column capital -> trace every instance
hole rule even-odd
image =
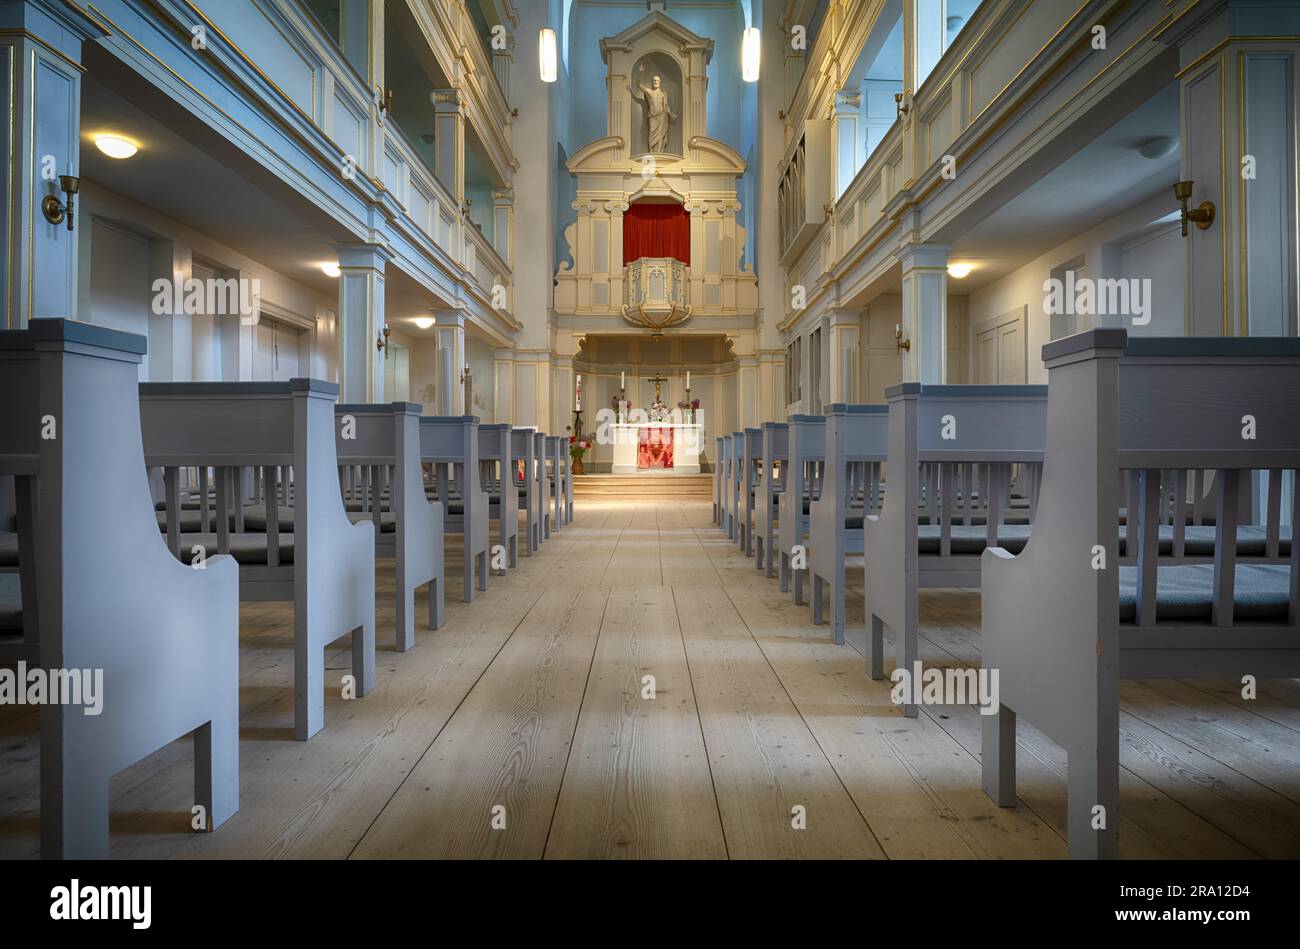
[[[435,113],[442,115],[454,114],[463,116],[466,104],[460,90],[455,88],[431,89],[430,100],[434,107]]]
[[[331,245],[332,249],[338,254],[340,270],[349,270],[368,269],[382,273],[387,265],[395,256],[392,250],[385,244],[366,242],[342,242]]]
[[[894,252],[894,257],[900,264],[904,272],[915,270],[946,270],[951,245],[912,242],[900,245]]]

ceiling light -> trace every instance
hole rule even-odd
[[[962,279],[969,275],[973,268],[972,264],[966,263],[953,263],[948,265],[947,269],[948,275],[956,279]]]
[[[742,77],[744,81],[750,83],[758,81],[760,74],[761,46],[759,28],[749,27],[744,30],[742,48]]]
[[[553,29],[545,28],[540,31],[539,38],[539,64],[541,81],[548,83],[553,83],[558,79],[556,34]]]
[[[1149,160],[1157,160],[1165,157],[1173,151],[1177,143],[1170,137],[1162,136],[1145,140],[1138,145],[1139,154]]]
[[[325,262],[320,265],[322,271],[328,276],[332,278],[336,278],[340,276],[341,272],[339,264],[336,262]]]
[[[416,317],[413,321],[418,328],[422,330],[426,330],[430,328],[434,325],[435,321],[433,317]]]
[[[94,142],[101,152],[110,158],[119,159],[126,159],[137,153],[138,147],[135,143],[116,135],[104,134],[95,137]]]

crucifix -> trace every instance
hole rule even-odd
[[[653,382],[655,385],[655,403],[661,403],[661,387],[663,383],[669,381],[669,379],[660,375],[648,378],[646,381]]]

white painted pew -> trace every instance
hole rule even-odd
[[[868,669],[873,678],[883,678],[883,627],[894,630],[897,656],[895,668],[911,669],[917,654],[919,589],[941,587],[979,588],[981,554],[985,546],[1010,545],[1018,549],[1028,535],[1032,506],[1011,505],[1011,483],[1015,470],[1042,465],[1048,391],[1041,385],[925,385],[910,383],[888,388],[888,486],[880,516],[868,516],[864,524],[864,593],[869,631]],[[915,717],[916,705],[904,704],[904,715]],[[1020,480],[1036,483],[1027,473]]]
[[[784,489],[788,469],[789,439],[788,423],[766,421],[762,426],[762,447],[755,493],[754,513],[755,563],[757,569],[764,570],[767,577],[775,576],[775,530],[777,498]]]
[[[993,547],[983,553],[982,661],[999,672],[1000,709],[983,721],[983,784],[988,794],[1002,806],[1015,805],[1015,723],[1022,715],[1064,748],[1068,756],[1068,844],[1071,857],[1113,857],[1117,855],[1120,678],[1300,677],[1300,546],[1294,535],[1300,491],[1288,498],[1292,542],[1283,546],[1279,501],[1267,503],[1265,563],[1240,563],[1235,542],[1241,511],[1237,482],[1262,469],[1273,487],[1280,487],[1280,473],[1300,467],[1300,340],[1254,338],[1127,339],[1124,331],[1106,328],[1055,341],[1042,350],[1049,376],[1046,459],[1034,532],[1021,556]],[[1217,469],[1214,556],[1211,564],[1181,565],[1162,557],[1158,540],[1161,470]],[[1118,510],[1123,499],[1122,481],[1131,470],[1140,473],[1140,492],[1127,529],[1138,556],[1134,568],[1118,563]],[[1248,415],[1254,426],[1254,439],[1243,438]]]
[[[105,858],[109,851],[109,797],[111,776],[188,733],[194,733],[195,806],[201,807],[209,830],[220,826],[238,810],[238,570],[232,558],[214,556],[201,571],[182,566],[168,552],[159,533],[143,465],[137,380],[145,338],[61,319],[36,319],[23,331],[0,331],[0,474],[14,476],[22,513],[17,522],[22,564],[32,574],[23,605],[35,636],[19,658],[46,671],[103,670],[98,714],[87,715],[85,704],[45,704],[40,708],[41,846],[45,858]]]
[[[497,538],[504,549],[507,568],[518,567],[519,501],[519,488],[515,474],[514,440],[511,426],[505,423],[479,424],[479,456],[483,482],[490,485],[489,496],[489,513],[495,507],[498,524]]]
[[[429,629],[439,629],[444,622],[444,510],[441,502],[428,500],[424,491],[419,442],[420,406],[399,401],[391,404],[336,404],[336,448],[341,474],[349,469],[363,468],[369,475],[363,481],[371,490],[360,494],[360,511],[369,515],[375,534],[376,554],[395,559],[395,644],[398,651],[407,651],[415,645],[414,599],[416,588],[427,584]],[[386,482],[389,488],[386,497],[380,487]]]
[[[489,500],[480,485],[478,422],[477,416],[425,416],[420,418],[420,441],[421,461],[433,468],[428,486],[444,504],[444,528],[446,532],[462,534],[463,601],[472,603],[476,590],[486,590],[490,571],[489,549]]]
[[[542,510],[545,505],[540,492],[540,486],[536,471],[535,428],[515,428],[511,430],[512,448],[512,456],[523,464],[523,478],[522,489],[525,500],[525,512],[526,550],[530,556],[539,549],[542,539]]]
[[[788,418],[787,443],[788,458],[785,490],[778,497],[778,534],[779,590],[789,593],[791,576],[794,581],[794,602],[804,604],[803,587],[807,569],[807,553],[811,505],[820,494],[825,455],[825,415],[796,414]]]
[[[176,557],[188,562],[200,555],[232,553],[239,562],[239,590],[241,601],[294,601],[295,738],[306,741],[324,725],[324,649],[349,631],[352,635],[352,669],[359,697],[374,687],[375,623],[375,544],[373,524],[350,522],[340,495],[334,427],[334,405],[339,386],[313,379],[294,379],[287,382],[245,383],[140,383],[139,392],[145,463],[148,468],[162,468],[167,485],[166,524],[168,545]],[[216,490],[215,533],[181,534],[178,468],[213,468]],[[240,467],[254,467],[264,479],[264,534],[230,531],[233,492],[230,487]],[[281,503],[292,501],[291,534],[280,532]],[[283,471],[291,471],[293,491],[280,479]]]
[[[863,520],[880,509],[882,490],[881,468],[886,456],[888,417],[888,407],[884,405],[834,403],[826,409],[824,462],[820,494],[811,504],[809,525],[810,547],[808,553],[812,619],[816,625],[825,622],[826,598],[830,605],[830,622],[834,643],[843,644],[845,634],[845,557],[863,554]]]

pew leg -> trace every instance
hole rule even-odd
[[[399,576],[397,583],[395,621],[395,649],[400,652],[406,652],[413,648],[415,643],[414,614],[415,589],[404,578]]]
[[[478,554],[476,559],[478,564],[477,573],[477,586],[479,591],[484,591],[487,589],[488,577],[490,570],[490,564],[487,551],[483,551]]]
[[[375,689],[375,621],[372,613],[365,623],[352,631],[352,668],[357,684],[357,697],[364,696]]]
[[[510,537],[507,545],[508,555],[508,567],[513,568],[518,568],[518,556],[519,552],[518,535],[517,533]]]
[[[764,564],[764,568],[765,576],[770,579],[775,576],[773,550],[774,540],[774,536],[769,536],[766,548],[766,558]]]
[[[305,632],[295,636],[295,739],[308,740],[323,727],[324,707],[324,644],[310,643]]]
[[[207,822],[206,831],[214,830],[235,814],[239,806],[239,740],[237,711],[231,711],[202,725],[194,731],[195,803],[203,808]]]
[[[442,576],[436,576],[429,581],[427,590],[428,602],[429,628],[437,630],[442,627],[445,620],[445,597]]]
[[[869,618],[868,654],[866,658],[867,671],[873,680],[884,679],[883,660],[884,645],[883,628],[883,621],[872,613]]]
[[[1096,743],[1082,741],[1074,747],[1067,749],[1067,832],[1068,854],[1071,859],[1115,859],[1118,855],[1118,726],[1112,730],[1098,733]]]
[[[914,670],[914,664],[919,660],[918,637],[915,622],[908,622],[905,618],[901,629],[894,629],[896,640],[896,668]],[[913,703],[904,703],[901,708],[905,717],[914,718],[918,717],[918,706]],[[914,683],[914,692],[919,690],[919,685]]]
[[[779,591],[783,593],[789,592],[790,586],[790,561],[786,551],[781,551],[779,555]]]
[[[474,571],[476,560],[474,554],[468,554],[464,557],[463,564],[463,601],[468,603],[473,601],[475,593],[475,580]]]
[[[806,578],[810,575],[806,568],[793,570],[794,586],[794,591],[793,595],[794,601],[797,605],[805,605],[807,601],[805,594],[805,584]]]
[[[1016,713],[1006,705],[1000,705],[992,715],[981,715],[982,741],[982,784],[987,795],[999,806],[1011,807],[1016,805]]]
[[[827,581],[830,600],[831,621],[833,640],[838,646],[845,643],[845,620],[846,602],[844,583],[842,577]]]
[[[92,764],[69,761],[47,765],[44,759],[47,748],[52,756],[55,752],[54,743],[42,740],[42,748],[40,825],[41,829],[41,851],[43,859],[108,859],[109,852],[109,778],[98,775]]]
[[[759,570],[763,570],[764,539],[761,534],[756,536],[755,544],[754,563],[755,568]]]
[[[824,609],[823,586],[822,578],[810,569],[808,572],[810,585],[812,619],[813,625],[821,625],[825,623]]]

